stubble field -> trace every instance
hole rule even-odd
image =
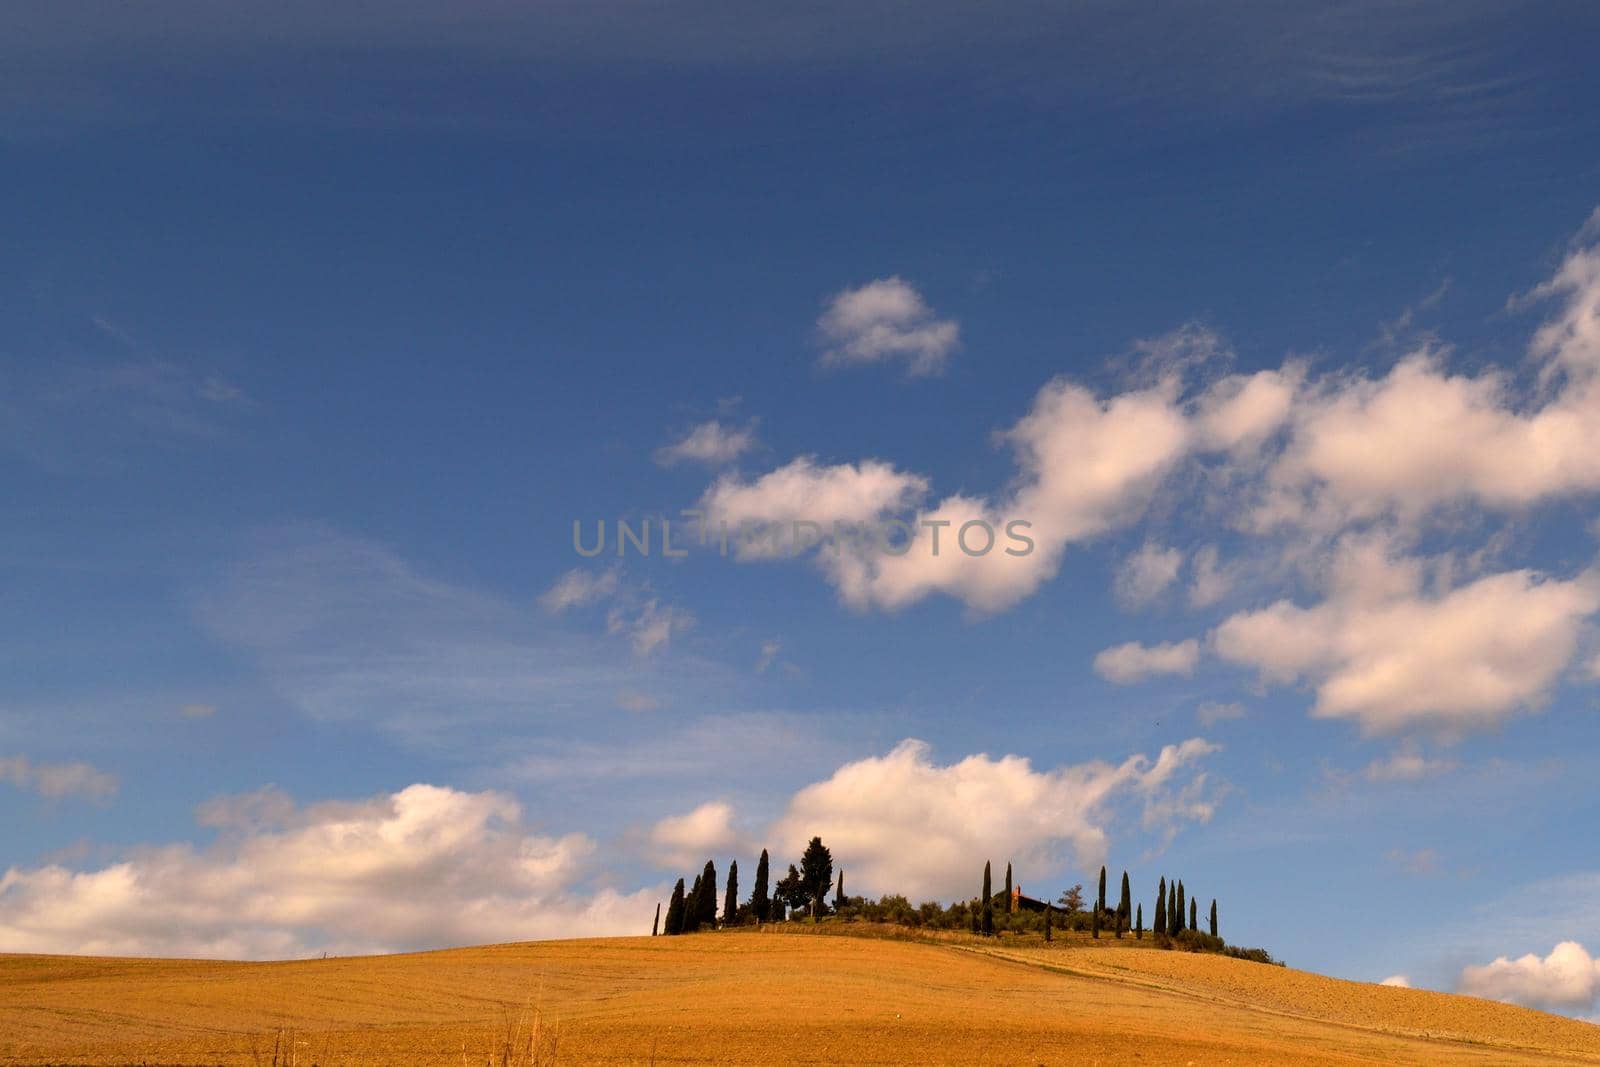
[[[695,1064],[1600,1064],[1600,1027],[1515,1007],[1429,992],[1346,982],[1250,962],[1137,948],[1134,942],[937,940],[741,931],[689,936],[527,943],[392,956],[264,963],[0,956],[0,1064],[370,1065]]]

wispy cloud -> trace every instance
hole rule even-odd
[[[905,360],[908,375],[917,376],[938,374],[959,344],[959,326],[954,320],[938,318],[915,287],[899,277],[888,277],[833,295],[817,326],[828,347],[822,361],[827,365]]]
[[[92,799],[103,799],[116,793],[119,787],[115,777],[85,762],[49,763],[33,762],[22,755],[0,756],[0,782],[48,799],[76,797]]]

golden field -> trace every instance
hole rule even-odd
[[[821,931],[739,931],[686,936],[526,943],[403,955],[264,963],[0,955],[0,1064],[360,1065],[709,1064],[1600,1064],[1600,1026],[1466,997],[1348,982],[1251,962],[1138,948],[1133,940],[921,939],[835,935]]]

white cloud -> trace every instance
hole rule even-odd
[[[0,758],[0,783],[8,783],[16,788],[34,793],[48,799],[79,797],[91,799],[103,799],[114,794],[119,789],[116,777],[81,761],[62,763],[37,763],[19,755]]]
[[[1414,752],[1400,751],[1373,761],[1364,768],[1363,773],[1368,780],[1376,782],[1416,781],[1438,776],[1454,769],[1456,765],[1453,761],[1427,758]]]
[[[749,428],[728,427],[715,419],[693,427],[682,439],[656,450],[654,460],[662,466],[671,466],[683,462],[718,464],[727,463],[748,451],[755,443],[754,432]]]
[[[1138,551],[1125,558],[1118,571],[1115,584],[1116,595],[1125,606],[1134,608],[1150,603],[1177,580],[1183,557],[1181,550],[1147,541]]]
[[[619,607],[612,610],[608,618],[608,633],[627,635],[637,655],[649,656],[666,647],[673,637],[680,636],[695,625],[695,617],[687,610],[663,603],[651,598],[635,609]]]
[[[1378,983],[1379,985],[1399,988],[1412,988],[1412,984],[1407,976],[1402,974],[1396,974],[1385,978]]]
[[[1305,367],[1298,363],[1289,363],[1280,369],[1263,371],[1250,375],[1230,375],[1211,386],[1196,402],[1196,417],[1200,433],[1211,447],[1232,451],[1258,446],[1287,423],[1305,376]]]
[[[207,851],[183,844],[139,848],[100,870],[74,871],[58,865],[8,870],[0,878],[0,940],[10,951],[137,955],[193,955],[254,958],[299,956],[315,951],[384,951],[515,940],[643,932],[659,894],[648,890],[624,895],[607,888],[578,891],[596,844],[584,835],[542,836],[524,830],[518,803],[498,792],[469,793],[419,784],[367,802],[323,804],[287,812],[276,803],[269,817],[283,827],[264,830],[247,819],[216,817],[235,829]]]
[[[1193,575],[1189,593],[1189,604],[1196,609],[1212,606],[1226,596],[1236,581],[1235,567],[1219,564],[1219,551],[1214,545],[1206,545],[1196,551],[1192,561]]]
[[[1327,599],[1308,609],[1284,599],[1262,610],[1235,614],[1212,632],[1212,644],[1223,659],[1257,668],[1267,682],[1310,681],[1316,688],[1315,717],[1354,718],[1367,733],[1383,733],[1421,725],[1449,734],[1491,724],[1516,711],[1538,705],[1572,658],[1584,623],[1600,606],[1600,577],[1588,572],[1565,582],[1523,570],[1488,575],[1457,587],[1431,592],[1424,589],[1424,567],[1420,560],[1392,557],[1390,545],[1381,538],[1350,538],[1342,542],[1329,572]]]
[[[782,647],[781,642],[774,640],[770,640],[762,643],[760,654],[755,665],[755,672],[764,673],[771,667]]]
[[[705,860],[739,850],[743,843],[733,824],[734,814],[732,806],[723,800],[705,803],[682,815],[666,817],[656,823],[649,832],[648,839],[652,852],[664,865],[682,868],[699,867]]]
[[[896,276],[871,282],[858,288],[844,290],[832,297],[817,326],[829,347],[823,358],[824,364],[873,363],[900,358],[906,359],[908,373],[915,376],[939,373],[959,342],[959,326],[954,320],[938,318],[911,284]]]
[[[730,549],[741,559],[771,558],[794,550],[794,523],[815,523],[818,537],[832,536],[836,524],[856,525],[880,522],[909,508],[925,495],[929,484],[924,478],[896,470],[892,465],[875,460],[821,467],[811,457],[802,457],[749,483],[731,475],[721,478],[704,493],[700,501],[709,540],[720,543],[725,528]],[[740,536],[741,527],[753,530],[769,526],[773,536]]]
[[[1457,990],[1465,994],[1545,1009],[1583,1009],[1593,1006],[1600,995],[1600,963],[1577,941],[1562,941],[1544,958],[1530,953],[1514,960],[1502,956],[1485,965],[1464,967]]]
[[[796,792],[772,833],[782,852],[797,852],[812,835],[820,835],[849,870],[852,885],[868,893],[901,892],[915,899],[964,899],[976,893],[975,877],[984,858],[1015,863],[1024,885],[1035,871],[1057,868],[1067,850],[1080,865],[1091,868],[1107,854],[1107,825],[1121,800],[1140,802],[1146,827],[1163,828],[1211,818],[1215,799],[1206,792],[1206,776],[1192,767],[1217,747],[1197,738],[1163,748],[1155,761],[1138,754],[1118,764],[1094,762],[1035,771],[1028,759],[1012,755],[996,759],[980,753],[945,766],[935,763],[927,743],[907,739],[886,755],[845,764],[830,777]]]
[[[1199,644],[1195,639],[1189,639],[1178,643],[1165,643],[1147,646],[1135,641],[1102,650],[1094,659],[1094,669],[1102,677],[1117,684],[1132,684],[1154,675],[1167,674],[1190,675],[1199,660]]]
[[[617,592],[620,579],[615,571],[596,572],[580,569],[573,569],[564,574],[549,590],[540,597],[540,603],[549,612],[558,614],[572,608],[586,606],[609,598]]]
[[[1203,702],[1196,710],[1197,719],[1202,726],[1209,728],[1219,722],[1245,718],[1247,712],[1243,704],[1236,702]]]

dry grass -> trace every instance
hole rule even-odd
[[[547,1067],[554,1064],[1282,1064],[1600,1064],[1600,1027],[1502,1005],[1420,991],[1370,986],[1224,958],[1152,951],[1128,941],[981,942],[961,934],[931,941],[855,936],[787,936],[744,931],[683,937],[529,943],[396,956],[260,964],[0,956],[0,1064],[223,1064],[247,1067],[432,1064],[466,1067]]]

